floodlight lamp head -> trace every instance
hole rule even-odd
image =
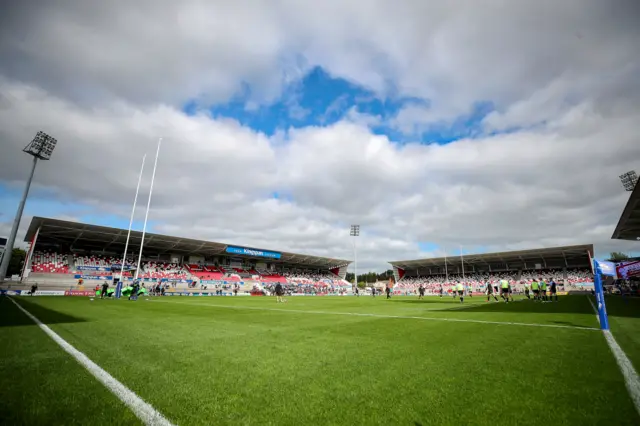
[[[623,174],[619,176],[620,179],[623,186],[626,191],[633,191],[637,183],[638,179],[638,177],[635,171],[630,171],[628,172]]]
[[[350,234],[350,235],[355,237],[359,236],[360,225],[351,225]]]
[[[34,139],[22,150],[25,152],[39,159],[44,160],[50,160],[51,156],[56,145],[57,144],[57,140],[49,135],[39,130]]]

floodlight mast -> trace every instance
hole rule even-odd
[[[56,139],[39,130],[34,138],[22,151],[33,157],[32,167],[20,202],[15,216],[10,235],[7,241],[4,254],[0,263],[0,283],[4,282],[12,253],[17,233],[19,227],[23,212],[37,164],[38,160],[49,161],[57,143]]]
[[[621,175],[619,177],[623,186],[625,190],[630,192],[633,191],[638,181],[638,177],[635,171],[632,170]]]
[[[357,279],[357,258],[356,241],[356,237],[358,237],[360,232],[360,225],[351,225],[350,230],[350,236],[355,238],[353,239],[354,257],[354,291],[356,287],[357,289],[358,284]]]

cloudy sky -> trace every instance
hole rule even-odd
[[[126,228],[142,155],[149,153],[140,200],[146,201],[157,138],[163,136],[150,217],[150,231],[270,249],[352,258],[349,224],[361,224],[358,252],[360,268],[385,270],[385,261],[456,253],[462,245],[466,253],[593,243],[599,256],[613,250],[640,253],[639,244],[609,240],[627,199],[617,175],[640,167],[640,6],[635,0],[539,0],[508,2],[493,0],[334,0],[136,1],[36,0],[21,2],[2,1],[0,37],[0,235],[7,235],[31,161],[21,150],[39,129],[59,139],[52,161],[40,164],[22,224],[24,230],[34,214]],[[139,208],[135,225],[140,229],[145,209]]]

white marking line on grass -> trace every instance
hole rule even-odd
[[[485,324],[526,326],[536,327],[559,328],[598,331],[598,328],[570,326],[564,325],[540,324],[492,321],[466,319],[407,316],[392,315],[365,313],[343,312],[319,311],[313,311],[289,309],[255,307],[237,306],[233,306],[198,303],[183,302],[163,300],[150,300],[153,302],[165,303],[186,304],[192,305],[242,310],[251,310],[270,311],[296,313],[314,314],[335,315],[358,316],[383,318],[404,319],[413,319],[431,321],[456,322],[461,322]]]
[[[606,340],[623,375],[627,389],[632,399],[638,414],[640,414],[640,379],[631,362],[625,353],[619,345],[612,334],[609,330],[603,330],[604,335]],[[590,297],[586,295],[598,319],[598,323],[600,321],[597,309]]]
[[[173,426],[171,422],[168,420],[159,412],[99,366],[92,361],[84,354],[76,349],[56,333],[25,309],[11,297],[10,299],[15,305],[68,353],[72,356],[84,367],[100,382],[122,401],[125,405],[129,407],[140,420],[146,425],[161,426]]]

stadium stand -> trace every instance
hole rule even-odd
[[[345,286],[344,275],[335,275],[345,271],[349,261],[338,259],[231,246],[226,244],[159,235],[147,233],[142,264],[138,276],[148,288],[155,289],[159,286],[170,291],[229,291],[233,289],[249,294],[255,287],[260,288],[277,283],[284,283],[297,292],[314,292],[343,291]],[[37,283],[40,290],[93,290],[96,285],[120,279],[121,254],[126,240],[126,230],[91,225],[38,217],[33,217],[25,239],[30,245],[25,272],[20,283],[11,283],[14,289],[26,288]],[[129,247],[132,254],[138,251],[142,233],[133,231]],[[124,280],[132,280],[132,271],[124,271]],[[136,260],[132,256],[125,261],[128,269]]]
[[[590,257],[593,252],[593,245],[583,245],[509,252],[465,255],[464,258],[457,257],[425,259],[391,262],[396,280],[394,287],[395,293],[414,293],[421,284],[425,287],[427,293],[438,294],[441,286],[448,293],[459,281],[474,292],[483,292],[488,282],[495,284],[500,280],[505,279],[509,281],[516,291],[520,291],[525,283],[530,283],[536,279],[553,280],[558,283],[562,291],[581,290],[593,285],[593,276],[590,269]],[[464,267],[465,273],[461,273]]]

